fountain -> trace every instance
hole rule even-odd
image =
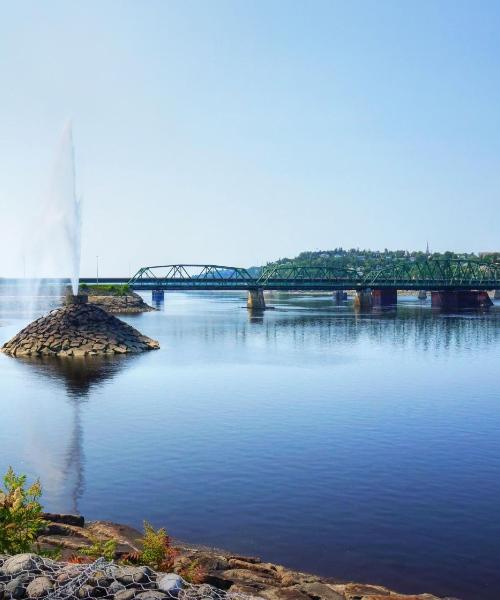
[[[47,280],[51,281],[50,288],[54,294],[62,296],[69,280],[73,296],[78,294],[81,246],[81,199],[77,196],[76,185],[75,153],[73,139],[72,122],[68,121],[64,127],[58,145],[49,187],[36,228],[30,264],[33,280],[36,286],[34,296],[38,296]]]
[[[87,296],[79,293],[80,254],[81,248],[81,203],[76,194],[75,177],[75,157],[71,122],[67,122],[62,133],[47,201],[41,222],[38,227],[37,271],[35,280],[38,294],[44,282],[50,277],[52,287],[61,297],[69,279],[72,289],[66,294],[65,305],[34,321],[5,344],[0,350],[13,356],[38,356],[42,355],[69,356],[134,353],[159,347],[158,342],[143,335],[137,330],[98,307],[87,302]]]

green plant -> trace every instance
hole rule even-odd
[[[0,553],[12,554],[21,553],[29,551],[38,534],[44,528],[44,521],[42,517],[42,507],[38,501],[42,494],[42,490],[38,480],[26,489],[26,475],[16,475],[11,466],[3,478],[4,484],[4,490],[0,489]]]
[[[117,543],[115,539],[106,540],[102,540],[95,538],[91,538],[91,546],[79,549],[79,554],[84,557],[92,559],[97,559],[102,557],[111,562],[114,558],[116,553]]]
[[[196,584],[200,584],[204,582],[206,578],[207,573],[200,564],[198,560],[194,560],[179,568],[177,572],[183,579],[191,583]]]
[[[166,572],[175,570],[178,574],[186,580],[192,583],[202,583],[206,577],[206,573],[197,560],[191,561],[185,557],[176,564],[176,559],[179,557],[180,551],[172,545],[172,540],[163,527],[157,530],[149,523],[144,520],[144,536],[138,540],[142,547],[142,551],[137,553],[132,553],[124,557],[127,564],[141,564],[149,566],[156,570]]]
[[[158,570],[170,570],[173,566],[174,560],[178,555],[178,551],[171,545],[171,539],[164,528],[156,529],[149,523],[144,520],[144,536],[140,541],[142,545],[142,551],[138,557],[140,562]]]
[[[62,557],[62,546],[58,546],[52,549],[45,548],[41,548],[40,544],[36,544],[36,553],[40,556],[54,560],[59,561]]]

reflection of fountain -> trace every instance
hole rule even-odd
[[[61,381],[66,389],[69,403],[72,409],[72,424],[68,431],[70,435],[64,456],[64,461],[62,466],[60,483],[64,489],[68,489],[67,496],[71,498],[71,505],[67,507],[75,514],[79,514],[78,505],[85,488],[85,468],[84,431],[82,419],[82,410],[87,401],[87,397],[91,388],[115,377],[125,364],[129,365],[133,357],[112,356],[108,357],[93,357],[93,359],[76,361],[66,360],[59,360],[52,357],[36,358],[22,358],[18,360],[26,365],[51,381]]]
[[[81,421],[81,406],[82,400],[77,398],[69,398],[73,407],[73,427],[70,442],[67,449],[66,458],[63,469],[63,476],[65,480],[69,482],[72,478],[72,473],[74,478],[73,484],[70,485],[72,502],[70,511],[74,514],[79,514],[78,506],[78,502],[82,495],[84,490],[84,469],[85,459],[83,447],[83,431]]]

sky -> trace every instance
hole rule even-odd
[[[94,276],[98,257],[101,276],[124,276],[143,266],[181,262],[249,266],[308,250],[336,248],[423,249],[466,251],[500,250],[500,4],[495,1],[430,1],[210,0],[0,1],[0,276],[22,275],[24,265],[34,263],[29,242],[44,221],[41,215],[60,136],[68,117],[73,120],[78,194],[82,195],[83,217],[81,275]]]

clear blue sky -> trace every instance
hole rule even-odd
[[[1,1],[0,40],[0,204],[1,210],[0,275],[22,271],[22,239],[47,187],[58,137],[68,115],[74,119],[79,189],[84,199],[82,275],[93,275],[98,253],[103,275],[121,274],[144,264],[172,262],[213,262],[246,266],[308,250],[337,247],[424,248],[427,238],[433,250],[500,250],[500,3],[481,1],[251,1],[32,1]]]

